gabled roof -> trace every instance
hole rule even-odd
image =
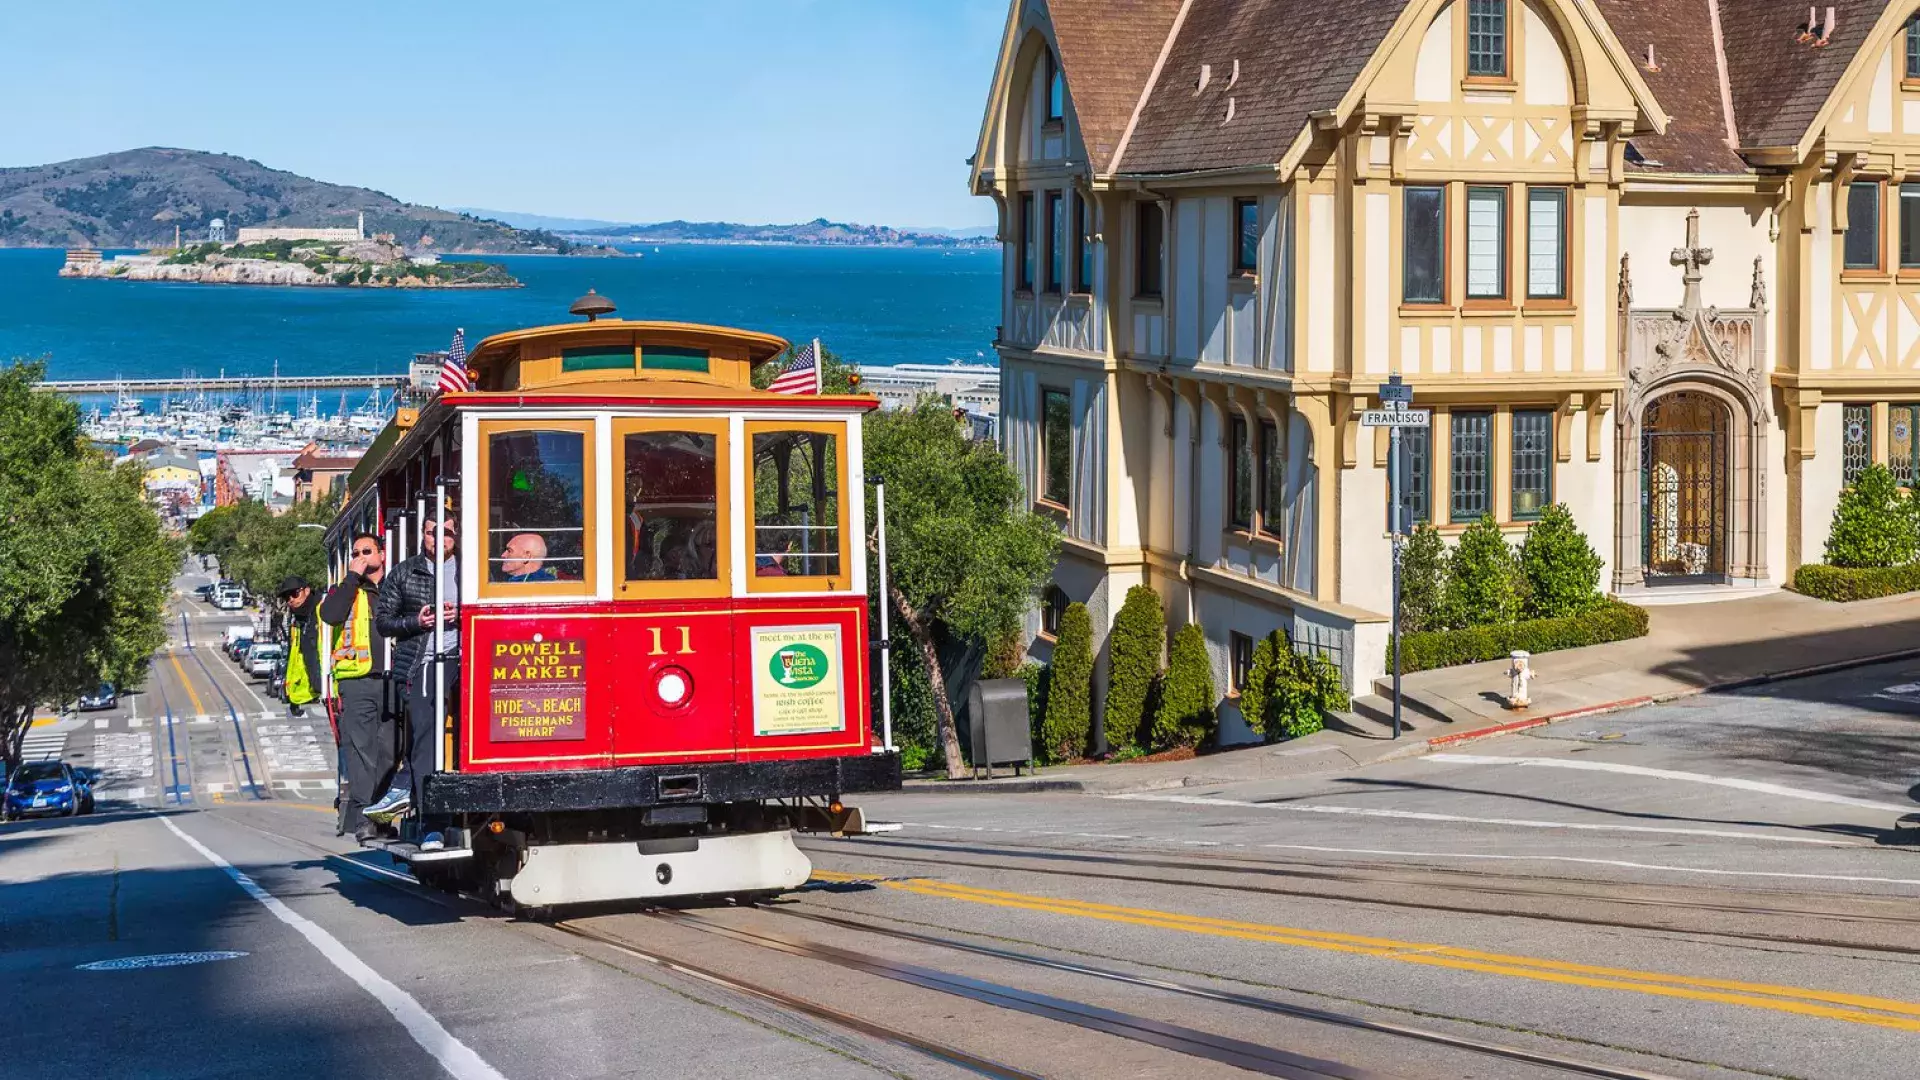
[[[1834,0],[1817,5],[1822,21],[1829,6],[1835,11],[1835,31],[1828,45],[1817,48],[1795,41],[1805,24],[1806,6],[1774,0],[1718,0],[1730,86],[1742,148],[1797,147],[1834,92],[1846,70],[1889,5],[1889,0]]]
[[[1070,92],[1075,117],[1095,171],[1107,172],[1158,58],[1183,4],[1183,0],[1048,0],[1047,6],[1058,47],[1058,55]]]
[[[1722,59],[1714,44],[1714,0],[1602,0],[1597,6],[1670,119],[1665,133],[1642,132],[1632,135],[1630,142],[1643,161],[1629,163],[1636,173],[1737,174],[1751,171],[1746,161],[1736,153],[1729,122]],[[1656,68],[1646,66],[1648,46],[1652,47]]]
[[[1408,0],[1346,0],[1305,4],[1299,0],[1195,0],[1185,17],[1115,170],[1131,174],[1170,173],[1279,163],[1315,112],[1331,108],[1340,101],[1405,7]],[[1202,64],[1210,67],[1207,87],[1198,87]]]

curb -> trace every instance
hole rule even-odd
[[[1084,793],[1089,790],[1085,781],[1062,779],[1041,779],[1035,778],[1009,781],[939,780],[911,781],[903,783],[901,794],[918,793],[976,793],[980,794],[1001,793],[1026,794],[1050,792],[1067,792]]]

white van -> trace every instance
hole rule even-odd
[[[215,590],[215,606],[221,610],[241,610],[244,605],[243,590],[236,584],[224,584]]]

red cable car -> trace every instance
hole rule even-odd
[[[390,569],[419,548],[423,525],[443,513],[457,531],[458,675],[423,802],[398,841],[383,844],[424,880],[524,908],[673,896],[765,894],[802,885],[812,867],[791,839],[794,829],[857,831],[863,822],[842,796],[900,787],[900,758],[871,727],[862,417],[878,405],[872,396],[784,395],[753,389],[750,375],[789,347],[774,335],[710,326],[597,318],[612,306],[592,294],[574,307],[587,321],[503,333],[481,341],[469,358],[474,390],[440,395],[414,415],[403,409],[349,479],[349,500],[327,536],[338,581],[354,534],[385,536]],[[445,851],[421,851],[416,842],[426,829],[443,834]]]

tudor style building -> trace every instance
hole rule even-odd
[[[1128,586],[1149,581],[1167,601],[1171,620],[1207,628],[1222,685],[1232,686],[1258,637],[1276,628],[1333,654],[1360,688],[1383,668],[1390,589],[1385,435],[1357,423],[1388,375],[1403,375],[1435,423],[1409,446],[1410,509],[1450,534],[1490,512],[1517,537],[1546,504],[1566,502],[1606,561],[1604,584],[1628,598],[1679,588],[1726,595],[1780,585],[1801,562],[1819,559],[1840,487],[1868,462],[1885,462],[1910,483],[1920,466],[1920,44],[1912,4],[1834,3],[1810,29],[1802,6],[1759,0],[1013,0],[973,166],[972,189],[996,202],[1004,251],[1001,440],[1039,508],[1059,518],[1068,540],[1034,632],[1041,656],[1060,607],[1086,601],[1101,639]]]

